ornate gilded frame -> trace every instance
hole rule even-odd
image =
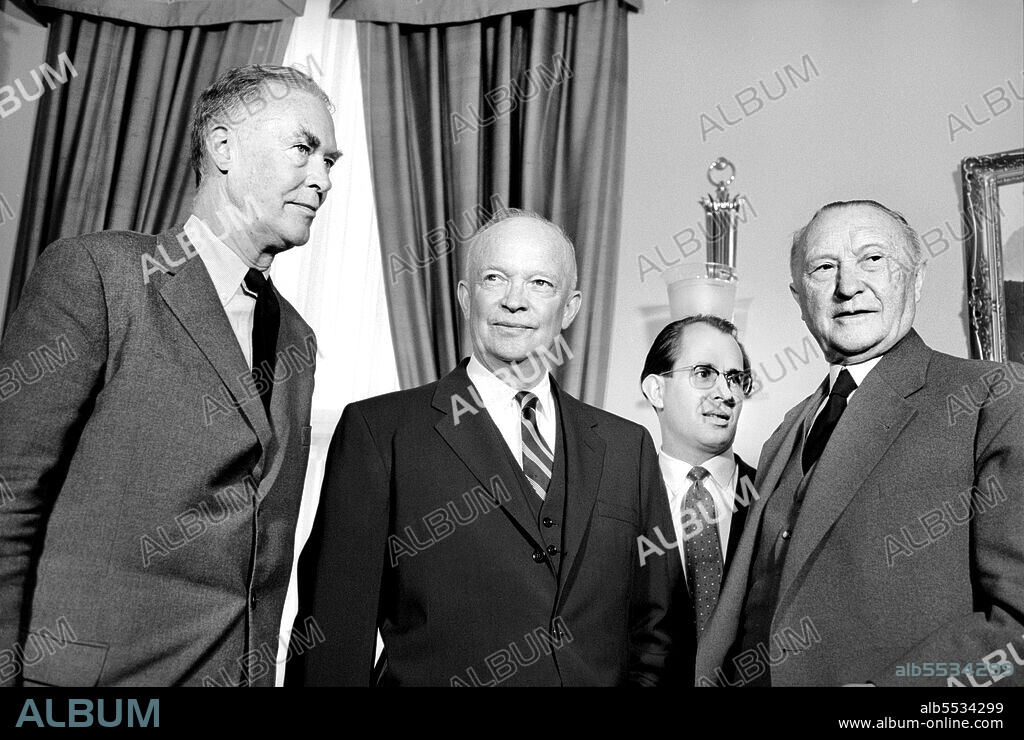
[[[964,244],[967,267],[968,306],[972,357],[1002,362],[1007,361],[1007,337],[1006,304],[1003,277],[1003,242],[1000,228],[1002,211],[999,202],[999,187],[1024,181],[1024,148],[995,154],[964,158],[961,163],[961,173],[965,229]]]

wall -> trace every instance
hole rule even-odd
[[[0,120],[0,222],[0,326],[3,322],[9,285],[10,273],[16,239],[29,158],[38,100],[22,103],[19,109],[7,103],[8,115]],[[0,86],[13,85],[19,78],[30,94],[37,88],[29,73],[43,63],[46,49],[47,29],[9,0],[0,0]],[[0,97],[5,99],[9,96],[0,92]]]
[[[735,449],[751,463],[786,411],[818,385],[828,368],[799,318],[799,309],[789,294],[788,253],[790,236],[822,204],[836,199],[874,198],[903,212],[931,246],[924,291],[915,326],[934,349],[967,357],[966,281],[961,240],[959,166],[960,158],[1021,147],[1024,136],[1024,19],[1020,0],[913,0],[693,2],[651,0],[642,14],[631,17],[629,109],[622,236],[609,384],[605,408],[646,425],[659,440],[657,419],[640,394],[637,377],[654,336],[668,319],[667,295],[658,271],[674,260],[703,261],[702,209],[696,201],[712,189],[705,177],[708,164],[721,155],[733,160],[739,173],[731,191],[747,196],[752,206],[739,230],[737,323],[754,365],[767,380],[765,390],[746,403]]]

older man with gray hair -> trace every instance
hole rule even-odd
[[[200,184],[187,222],[157,236],[114,230],[59,240],[42,253],[0,346],[0,482],[11,495],[0,500],[0,683],[50,686],[273,685],[280,619],[293,560],[293,539],[308,456],[316,342],[313,331],[266,277],[274,255],[308,241],[311,222],[331,187],[330,169],[338,157],[329,100],[311,78],[288,67],[250,66],[229,70],[202,94],[194,107],[192,163]]]
[[[826,204],[793,238],[791,290],[805,322],[830,364],[829,374],[812,394],[791,410],[763,448],[756,485],[760,498],[750,514],[734,565],[697,656],[697,685],[1000,685],[1024,685],[1024,625],[1024,379],[1022,366],[961,359],[931,350],[912,327],[924,277],[919,238],[902,215],[872,200]]]
[[[559,227],[532,212],[500,211],[473,236],[464,257],[464,278],[458,283],[458,299],[468,326],[471,355],[440,381],[348,405],[330,448],[316,523],[300,565],[300,617],[313,617],[327,640],[289,665],[287,680],[313,685],[568,686],[659,683],[665,677],[676,628],[670,611],[679,568],[675,557],[651,558],[642,567],[637,537],[672,530],[653,443],[642,427],[575,400],[551,378],[553,347],[581,309],[573,245]],[[386,654],[373,671],[375,633],[379,628]]]

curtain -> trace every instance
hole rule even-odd
[[[577,5],[594,0],[473,0],[469,2],[464,0],[379,0],[332,0],[332,17],[364,21],[426,25],[435,25],[464,22],[521,11]],[[642,0],[622,0],[635,10],[642,10]]]
[[[328,20],[328,0],[308,0],[306,15],[296,20],[283,62],[308,72],[327,93],[336,107],[334,118],[337,143],[343,155],[331,172],[332,188],[313,223],[309,242],[275,257],[272,268],[273,283],[311,325],[318,338],[318,356],[312,410],[312,435],[309,463],[295,535],[296,558],[309,536],[318,503],[328,448],[343,409],[350,402],[396,390],[399,386],[388,317],[367,146],[355,21]],[[298,607],[294,565],[283,613],[279,647],[277,682],[282,685],[292,625]]]
[[[359,40],[371,162],[392,331],[400,381],[407,388],[437,379],[469,352],[456,297],[462,243],[497,206],[521,207],[539,212],[565,228],[575,242],[584,306],[565,338],[573,359],[555,371],[567,391],[595,405],[603,401],[617,264],[623,172],[627,68],[627,5],[615,0],[600,0],[570,7],[507,14],[465,24],[429,26],[360,22]]]
[[[42,84],[6,314],[11,317],[31,268],[45,246],[58,238],[107,229],[125,229],[153,233],[169,228],[186,216],[194,193],[194,176],[188,164],[190,109],[197,95],[227,69],[249,63],[280,63],[292,21],[159,29],[59,12],[51,23],[46,60],[67,78],[51,89]],[[63,53],[73,69],[57,64]]]
[[[32,0],[38,5],[69,12],[119,20],[131,23],[160,27],[183,26],[205,26],[244,21],[263,21],[280,20],[302,16],[306,0],[148,0]]]

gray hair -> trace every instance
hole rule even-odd
[[[504,207],[496,210],[487,221],[476,230],[469,240],[465,249],[463,271],[463,279],[467,281],[471,280],[471,270],[474,263],[476,250],[482,236],[489,230],[498,224],[516,218],[525,218],[537,221],[554,230],[567,246],[571,270],[571,283],[569,290],[575,290],[578,278],[574,244],[568,234],[562,227],[534,211],[516,208]]]
[[[922,241],[917,231],[910,226],[906,218],[900,213],[874,200],[864,199],[863,200],[837,201],[829,203],[818,209],[806,225],[794,233],[790,255],[790,270],[795,282],[797,272],[797,268],[806,250],[806,237],[811,227],[818,217],[828,211],[843,207],[860,205],[872,207],[883,212],[893,219],[903,236],[911,259],[911,264],[904,269],[911,271],[922,263]]]
[[[230,69],[202,92],[193,106],[191,128],[190,164],[195,172],[197,185],[201,180],[205,164],[205,136],[212,125],[221,118],[228,117],[240,107],[244,105],[247,111],[252,112],[249,107],[254,98],[266,101],[260,96],[269,91],[269,82],[278,82],[290,89],[297,89],[311,94],[319,98],[330,112],[334,113],[334,107],[327,95],[310,76],[293,67],[273,65],[248,65]]]

